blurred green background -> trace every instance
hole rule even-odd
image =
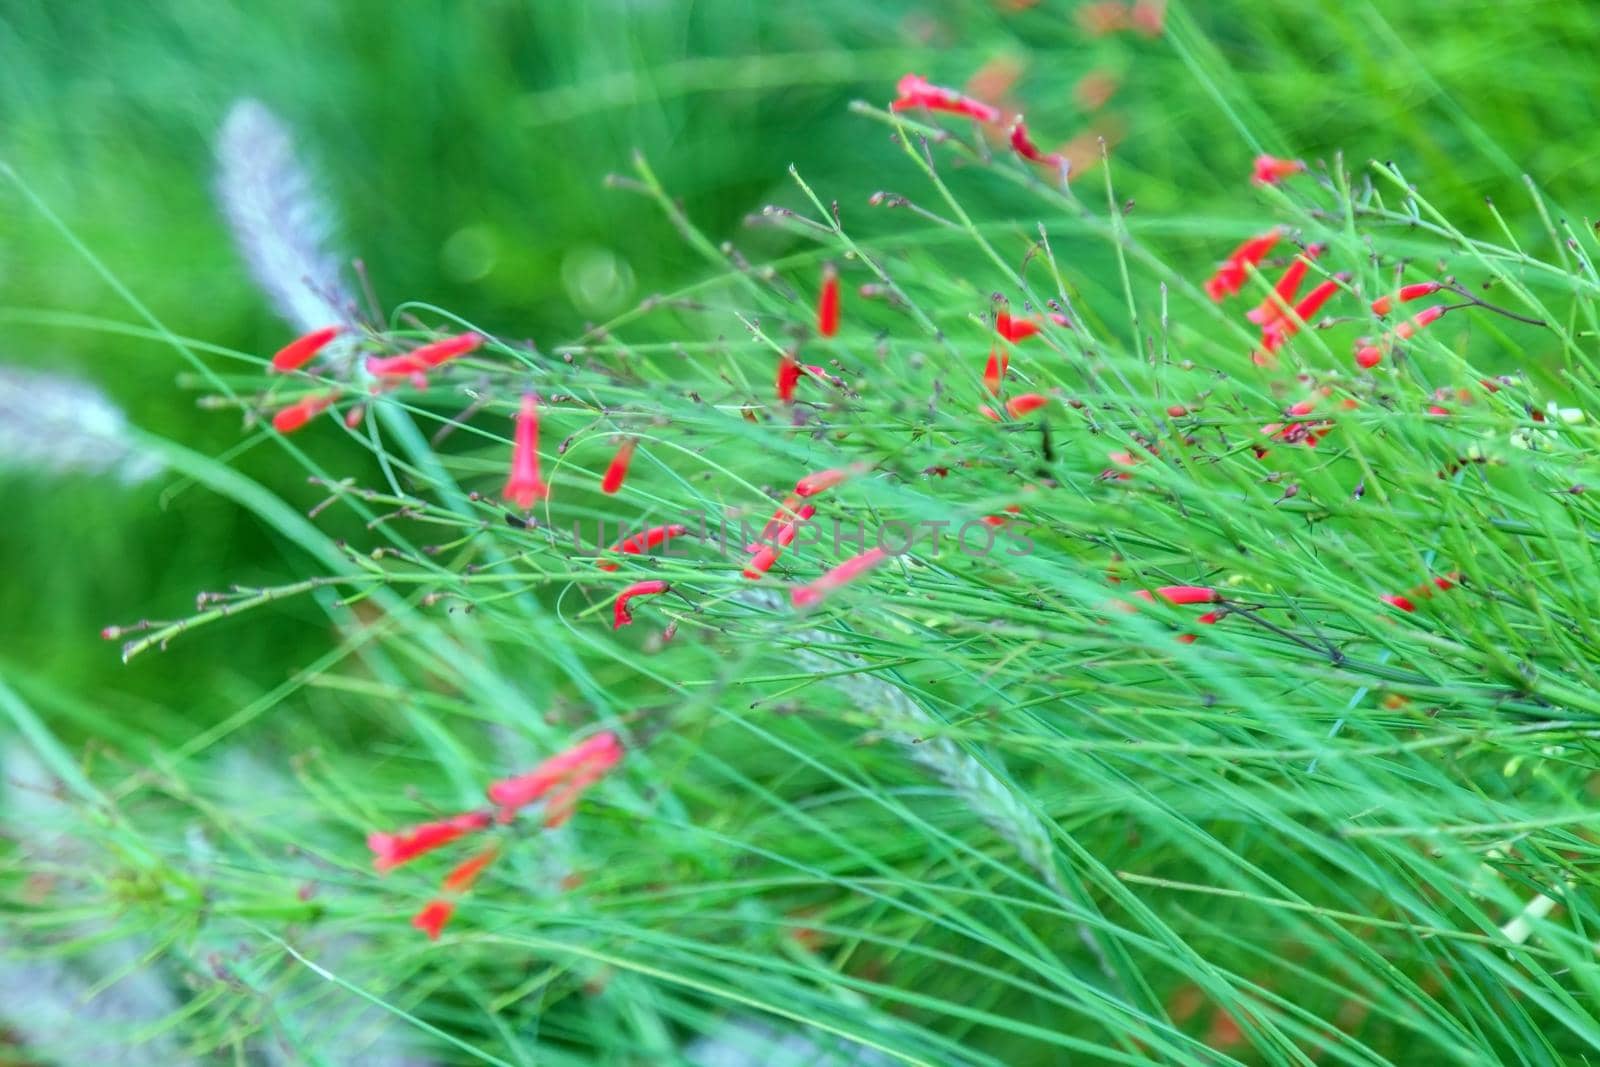
[[[257,96],[293,126],[343,220],[342,249],[365,260],[382,302],[429,301],[503,335],[554,345],[655,293],[679,288],[707,269],[647,201],[603,186],[639,148],[708,234],[738,242],[754,260],[781,252],[796,239],[743,221],[766,204],[798,202],[784,167],[793,162],[820,194],[864,215],[869,194],[906,178],[903,158],[878,126],[848,113],[852,98],[884,103],[909,69],[951,86],[984,77],[1049,146],[1089,130],[1111,134],[1118,197],[1134,200],[1133,222],[1174,224],[1200,272],[1219,243],[1253,226],[1247,176],[1253,154],[1392,159],[1465,229],[1488,223],[1482,199],[1491,194],[1516,228],[1537,225],[1518,177],[1528,171],[1575,217],[1591,218],[1598,31],[1588,2],[1315,4],[1274,2],[1173,4],[1163,38],[1086,34],[1071,3],[651,2],[287,2],[247,5],[210,1],[12,3],[0,4],[0,159],[176,334],[266,356],[291,335],[247,277],[213,202],[211,140],[232,101]],[[74,709],[113,709],[159,742],[179,739],[230,712],[327,646],[326,624],[313,605],[261,612],[186,638],[182,650],[122,665],[102,625],[186,614],[197,591],[304,576],[311,567],[240,508],[170,474],[127,488],[107,478],[4,469],[0,667],[32,701],[68,724]],[[104,387],[139,427],[216,456],[247,437],[234,413],[202,409],[172,348],[55,314],[137,324],[134,311],[12,182],[0,183],[0,361],[79,373]],[[298,465],[268,441],[235,457],[237,468],[303,508],[317,499]],[[339,473],[363,471],[366,455],[330,434],[296,441]],[[1091,116],[1074,88],[1093,71],[1120,83],[1109,103]],[[990,190],[974,185],[966,206],[982,218]]]

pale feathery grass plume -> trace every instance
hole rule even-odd
[[[842,639],[813,628],[793,634],[802,647],[792,653],[798,665],[817,673],[822,681],[847,695],[859,709],[883,722],[882,734],[905,749],[911,759],[943,782],[1030,867],[1057,896],[1070,903],[1073,897],[1057,869],[1048,829],[1035,812],[1023,804],[995,773],[939,731],[940,721],[902,688],[868,670],[864,659],[839,647]],[[1119,982],[1099,938],[1085,923],[1076,923],[1078,936],[1109,980]],[[747,589],[736,596],[741,603],[777,614],[788,610],[786,602],[774,592]],[[827,654],[807,650],[827,647]],[[908,725],[919,728],[919,734],[906,729]]]
[[[218,199],[236,243],[257,285],[270,297],[279,315],[301,333],[332,325],[351,324],[355,304],[342,279],[339,259],[327,247],[335,231],[335,215],[296,153],[291,130],[261,102],[244,98],[233,105],[221,128],[216,143]]]
[[[88,381],[60,374],[13,367],[0,367],[0,468],[59,477],[73,475],[110,475],[129,485],[145,481],[162,471],[163,463],[157,455],[129,440],[127,416],[103,392]]]
[[[158,942],[151,934],[118,928],[98,887],[115,879],[100,860],[104,854],[82,830],[78,811],[61,797],[60,786],[29,748],[13,742],[0,755],[3,795],[0,822],[53,905],[65,913],[97,911],[109,918],[75,920],[53,928],[50,936],[0,932],[0,1024],[17,1034],[32,1062],[103,1067],[179,1067],[211,1061],[185,1053],[163,1024],[181,1015],[194,991],[184,983],[183,964],[153,961]],[[244,1046],[248,1062],[287,1066],[306,1062],[306,1054],[351,1067],[436,1067],[439,1061],[425,1054],[415,1032],[388,1012],[308,970],[293,971],[275,984],[273,1004]],[[365,985],[381,982],[385,957],[370,940],[357,934],[309,932],[298,935],[298,950],[315,959],[319,967]],[[220,780],[247,783],[257,806],[290,802],[294,790],[269,763],[251,754],[233,750],[216,764]],[[260,946],[248,930],[213,921],[201,928],[187,955],[208,961],[213,981],[228,973],[239,953],[254,953]],[[189,874],[206,878],[224,862],[198,825],[184,834]]]
[[[683,1051],[684,1059],[693,1067],[888,1067],[893,1061],[888,1056],[840,1037],[809,1028],[789,1030],[780,1029],[758,1018],[732,1017],[690,1043]]]
[[[38,935],[24,937],[22,924],[0,934],[0,1023],[18,1038],[29,1062],[70,1067],[90,1063],[100,1067],[184,1067],[201,1062],[186,1054],[157,1024],[176,1015],[181,1005],[165,975],[144,959],[150,947],[141,937],[119,937],[109,919],[84,919],[56,929],[52,943]],[[59,784],[30,749],[13,742],[0,755],[3,788],[0,826],[17,844],[20,857],[34,873],[38,892],[48,893],[52,903],[68,912],[88,901],[88,883],[57,872],[94,870],[94,854],[88,843],[74,831],[75,811],[59,797]]]

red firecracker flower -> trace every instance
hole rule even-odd
[[[1371,307],[1374,314],[1383,317],[1389,314],[1395,303],[1406,303],[1436,293],[1443,287],[1443,283],[1431,281],[1402,286],[1397,294],[1381,296],[1372,302]]]
[[[1247,319],[1253,323],[1266,327],[1282,319],[1294,304],[1310,264],[1325,248],[1320,244],[1314,244],[1307,247],[1304,253],[1296,258],[1280,277],[1272,295],[1263,300],[1261,304],[1247,313]]]
[[[671,588],[668,582],[661,580],[647,580],[634,583],[623,590],[617,595],[614,605],[614,631],[634,621],[628,602],[639,596],[659,595],[666,592]]]
[[[633,455],[638,443],[637,438],[630,437],[624,439],[618,448],[602,479],[601,489],[604,494],[614,494],[621,488],[627,476]]]
[[[866,574],[889,558],[889,554],[881,548],[872,548],[840,564],[811,583],[794,589],[791,594],[791,601],[794,607],[803,609],[817,605],[830,593]]]
[[[1008,370],[1009,364],[1009,354],[997,346],[991,349],[984,371],[983,378],[986,389],[993,395],[999,394],[1004,377]]]
[[[985,123],[998,123],[1002,116],[997,108],[966,96],[955,90],[934,85],[916,74],[906,74],[897,84],[897,97],[890,105],[890,111],[901,111],[919,108],[963,115]]]
[[[430,940],[437,940],[441,935],[443,928],[453,915],[455,908],[454,898],[463,895],[468,892],[487,867],[498,857],[499,847],[491,847],[461,862],[447,874],[442,883],[442,888],[448,896],[432,899],[412,918],[412,925],[427,934]]]
[[[382,872],[392,869],[468,834],[488,828],[491,821],[489,812],[477,811],[460,814],[449,818],[423,823],[395,833],[374,832],[367,837],[368,848],[374,853],[374,868]]]
[[[404,377],[421,378],[426,372],[476,349],[483,343],[484,338],[477,333],[469,332],[428,344],[406,353],[390,357],[371,357],[366,362],[366,367],[370,374],[381,377]]]
[[[837,271],[832,264],[826,264],[823,269],[822,283],[817,305],[817,328],[820,335],[825,338],[831,338],[837,334],[840,320],[840,285]]]
[[[282,373],[293,371],[302,367],[312,359],[338,335],[342,329],[338,326],[329,326],[306,334],[280,349],[272,358],[270,366],[272,371]]]
[[[339,395],[338,390],[308,395],[295,403],[278,411],[273,415],[272,422],[274,429],[283,434],[288,434],[303,428],[313,418],[332,405]]]
[[[688,528],[680,524],[669,524],[653,527],[643,532],[620,540],[610,547],[610,551],[630,555],[640,555],[656,549],[669,540],[687,534]],[[618,567],[617,562],[606,560],[597,564],[602,570],[613,571]]]
[[[1304,161],[1280,159],[1269,155],[1260,155],[1254,161],[1252,182],[1259,186],[1274,185],[1289,177],[1307,170]]]
[[[776,393],[779,400],[784,403],[792,403],[796,385],[802,374],[800,364],[788,353],[783,353],[778,368],[776,384]]]
[[[1221,302],[1228,296],[1240,291],[1246,280],[1248,267],[1259,264],[1281,237],[1281,232],[1275,228],[1265,233],[1248,239],[1239,245],[1219,266],[1215,273],[1205,282],[1205,292],[1215,302]]]
[[[1030,138],[1023,118],[1018,116],[1009,136],[1010,146],[1021,157],[1032,162],[1059,168],[1066,163],[1065,157],[1058,153],[1044,154]]]
[[[1416,610],[1415,600],[1431,598],[1436,590],[1447,591],[1460,584],[1461,576],[1459,572],[1451,572],[1445,575],[1439,576],[1410,590],[1403,594],[1386,594],[1380,597],[1381,601],[1404,612],[1411,613]]]
[[[548,499],[550,487],[542,481],[538,449],[539,429],[539,417],[537,399],[531,392],[523,396],[516,422],[510,473],[503,492],[503,497],[523,510],[531,509],[536,501]]]
[[[570,815],[581,791],[597,781],[622,759],[623,749],[617,735],[608,731],[596,735],[548,759],[526,774],[492,782],[488,789],[489,799],[500,808],[500,821],[507,821],[518,809],[548,796],[545,826],[553,828],[562,825]]]
[[[799,524],[810,519],[816,512],[814,505],[800,505],[794,513],[794,520],[780,526],[771,540],[774,543],[758,546],[755,553],[743,571],[743,577],[752,580],[758,580],[768,572],[784,549],[792,543],[798,532]]]

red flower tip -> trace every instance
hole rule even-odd
[[[483,343],[484,337],[474,332],[468,332],[424,345],[409,352],[390,357],[371,357],[366,362],[366,368],[373,375],[383,377],[410,377],[415,378],[444,363],[473,351]]]
[[[872,548],[840,564],[809,584],[794,589],[791,593],[791,602],[795,608],[804,609],[816,606],[830,593],[866,574],[889,558],[888,553],[881,548]]]
[[[441,884],[446,891],[457,894],[461,894],[469,891],[483,872],[499,855],[499,846],[491,846],[461,862],[448,873]]]
[[[743,577],[750,580],[758,580],[768,572],[784,548],[788,547],[797,535],[800,523],[810,519],[816,512],[814,505],[800,505],[794,512],[794,520],[778,527],[772,539],[773,543],[758,546],[754,555],[743,571]]]
[[[501,820],[506,820],[519,808],[551,794],[547,807],[546,825],[554,827],[565,821],[582,790],[597,781],[622,759],[623,749],[616,735],[608,731],[596,735],[548,759],[526,774],[492,782],[488,788],[488,798],[501,808]],[[551,792],[558,786],[562,787],[559,792]]]
[[[666,592],[671,588],[668,582],[661,580],[646,580],[631,584],[619,593],[614,604],[614,631],[635,621],[628,605],[630,600],[638,596],[658,595]]]
[[[491,824],[488,812],[475,811],[460,814],[449,818],[423,823],[395,833],[374,832],[367,837],[368,848],[374,853],[374,868],[379,871],[385,871],[401,865],[470,833],[485,829]]]
[[[1376,366],[1382,361],[1383,355],[1381,350],[1377,346],[1368,345],[1360,347],[1355,355],[1355,362],[1363,369],[1370,369]]]
[[[531,392],[523,396],[516,422],[510,472],[502,496],[523,511],[531,509],[536,501],[548,499],[549,487],[541,478],[538,449],[539,419],[537,399]]]
[[[1382,317],[1388,315],[1395,303],[1404,303],[1434,294],[1444,287],[1442,282],[1431,281],[1402,286],[1397,294],[1381,296],[1372,302],[1371,307],[1375,315]]]
[[[1175,404],[1166,407],[1166,413],[1169,417],[1178,418],[1186,416],[1190,411],[1183,405]]]
[[[628,437],[620,444],[602,480],[601,489],[604,494],[614,494],[621,488],[628,473],[633,454],[637,446],[637,438]]]
[[[1009,366],[1009,354],[996,347],[991,349],[983,376],[984,385],[991,394],[999,395],[1001,385]]]
[[[1274,185],[1289,177],[1307,170],[1304,161],[1280,159],[1269,155],[1262,155],[1255,158],[1252,180],[1258,186]]]
[[[854,464],[849,467],[828,469],[803,476],[795,485],[794,495],[800,498],[808,498],[832,488],[867,469],[864,464]]]
[[[1444,305],[1436,305],[1424,309],[1405,322],[1396,327],[1394,335],[1397,340],[1407,340],[1437,320],[1450,309]]]
[[[831,338],[837,334],[840,318],[840,286],[837,271],[832,264],[826,264],[823,269],[822,283],[817,306],[817,326],[819,334],[825,338]]]
[[[669,540],[687,534],[688,528],[680,524],[669,524],[653,527],[643,532],[622,539],[610,547],[609,551],[632,555],[639,555],[654,550]],[[602,570],[613,571],[619,566],[615,561],[601,561],[598,565]]]
[[[1272,293],[1246,315],[1251,322],[1267,327],[1282,319],[1289,308],[1293,306],[1311,261],[1318,257],[1325,247],[1318,243],[1307,247],[1304,253],[1293,261],[1280,278]]]
[[[270,366],[273,372],[285,373],[301,368],[340,333],[341,326],[329,326],[306,334],[280,349],[272,358]]]
[[[1215,273],[1205,282],[1205,292],[1215,302],[1221,302],[1226,296],[1236,293],[1242,288],[1247,276],[1247,267],[1257,265],[1270,252],[1281,236],[1281,231],[1275,227],[1265,233],[1248,239],[1240,244],[1219,266]]]
[[[1147,590],[1136,590],[1133,595],[1148,602],[1154,602],[1154,598],[1158,596],[1163,600],[1174,605],[1187,605],[1218,602],[1222,599],[1215,589],[1210,587],[1177,585],[1159,587],[1153,591]]]
[[[1048,404],[1049,400],[1048,396],[1036,393],[1018,395],[1007,402],[1006,409],[1009,416],[1013,419],[1018,419]]]
[[[439,940],[444,927],[452,916],[456,906],[453,902],[440,899],[435,899],[428,902],[412,919],[411,925],[425,933],[430,940]]]
[[[283,434],[289,434],[303,428],[315,416],[328,408],[339,395],[337,390],[309,395],[291,405],[276,412],[271,420],[274,429]]]
[[[956,90],[933,85],[917,74],[905,74],[897,84],[897,98],[889,104],[891,112],[921,108],[932,111],[942,111],[966,116],[985,123],[1000,122],[1001,115],[998,109],[966,96]]]
[[[1019,115],[1009,134],[1010,145],[1017,154],[1028,161],[1059,168],[1067,162],[1059,153],[1044,154],[1029,137],[1024,120]]]
[[[995,323],[996,332],[1006,340],[1015,343],[1034,336],[1040,332],[1041,326],[1033,320],[1013,318],[1008,309],[997,312]],[[1065,319],[1062,315],[1061,324],[1065,324]]]
[[[777,396],[780,401],[787,404],[792,402],[796,385],[801,376],[801,368],[797,361],[788,353],[784,353],[781,359],[777,373],[776,390]]]

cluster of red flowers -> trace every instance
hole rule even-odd
[[[436,341],[398,355],[383,357],[369,357],[365,364],[367,371],[378,380],[374,392],[392,388],[401,381],[409,381],[421,389],[427,386],[426,372],[477,349],[484,341],[480,334],[469,332]],[[328,347],[344,330],[338,326],[328,326],[310,332],[292,341],[275,353],[270,362],[271,372],[286,374],[301,370]],[[334,405],[342,394],[340,388],[310,393],[273,414],[272,424],[278,432],[287,434],[303,428],[316,416]],[[353,424],[362,409],[357,404],[347,416],[347,423]]]
[[[375,832],[366,838],[376,871],[386,872],[466,836],[489,830],[495,823],[508,824],[521,808],[544,800],[544,827],[557,828],[569,820],[583,791],[596,782],[621,760],[623,750],[617,735],[605,731],[550,758],[526,774],[491,782],[486,793],[494,808],[474,810],[416,825],[393,833]],[[453,868],[442,881],[442,894],[428,902],[412,919],[412,924],[435,940],[454,913],[457,899],[466,893],[500,853],[500,843],[490,844]]]
[[[998,108],[955,90],[935,85],[917,74],[906,74],[897,85],[897,96],[889,105],[891,111],[922,110],[949,113],[972,119],[983,124],[996,125],[1002,122],[1002,113]],[[1023,117],[1019,115],[1014,118],[1007,134],[1007,141],[1019,158],[1064,172],[1069,169],[1069,157],[1059,152],[1045,153],[1032,140]]]

